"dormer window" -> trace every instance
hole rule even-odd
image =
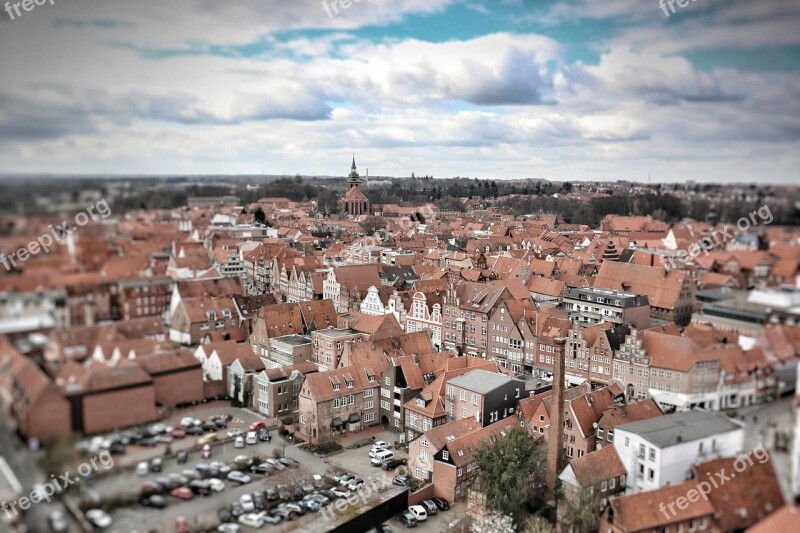
[[[333,390],[336,391],[340,389],[340,385],[338,383],[334,383],[333,386]]]
[[[209,321],[215,321],[216,319],[216,315],[215,311],[211,310],[210,310],[208,311],[207,312],[207,317]]]
[[[347,388],[352,388],[353,386],[353,381],[346,380],[345,383]]]
[[[417,406],[421,407],[425,407],[425,400],[421,398],[417,398],[416,403]]]
[[[230,319],[232,316],[230,309],[223,309],[222,311],[224,319]]]

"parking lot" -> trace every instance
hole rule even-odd
[[[232,512],[232,503],[240,501],[243,495],[263,495],[267,489],[285,487],[292,493],[289,498],[259,502],[259,508],[268,511],[285,502],[297,502],[310,493],[317,495],[319,490],[341,487],[333,478],[335,474],[347,473],[362,479],[365,487],[358,491],[352,491],[349,503],[322,505],[318,511],[311,503],[308,512],[291,521],[273,525],[265,524],[261,530],[315,532],[328,530],[349,516],[390,498],[407,489],[392,483],[395,477],[407,475],[405,466],[400,465],[388,471],[370,464],[370,445],[345,450],[326,459],[319,458],[287,442],[273,430],[269,442],[259,440],[251,444],[236,443],[234,434],[246,435],[250,424],[260,421],[258,417],[246,411],[225,409],[229,422],[227,427],[216,428],[217,440],[211,447],[211,457],[202,457],[197,447],[197,434],[178,439],[169,444],[173,455],[164,458],[164,445],[147,448],[130,446],[122,462],[110,472],[91,481],[85,499],[100,498],[109,510],[112,525],[102,530],[112,532],[175,532],[179,522],[184,519],[187,527],[184,531],[215,530],[220,523],[219,512]],[[198,462],[217,468],[222,464],[242,471],[252,479],[243,484],[228,480],[226,470],[213,474],[225,484],[205,496],[197,485],[194,495],[189,488],[182,489],[187,500],[179,498],[180,492],[171,495],[171,489],[181,486],[189,487],[188,481],[197,475]],[[418,524],[417,530],[446,532],[454,517],[453,511],[444,511]],[[295,465],[266,473],[252,471],[251,467],[267,460],[274,461],[280,455],[295,461]],[[169,488],[159,491],[163,497],[158,503],[167,505],[163,508],[155,508],[141,504],[143,487],[158,487],[158,483]],[[395,459],[405,462],[408,454],[393,448],[393,435],[387,432],[376,435],[375,440],[385,440]],[[193,415],[214,421],[220,414],[216,409]],[[162,464],[155,472],[149,468],[152,457],[162,457]],[[396,531],[406,529],[396,518],[386,523]],[[237,458],[258,459],[253,465],[235,463]],[[188,452],[184,462],[179,462],[175,455],[180,451]],[[180,419],[167,421],[179,427]],[[241,527],[241,531],[255,531],[255,528]],[[314,475],[321,476],[313,487]]]

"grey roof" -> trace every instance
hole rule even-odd
[[[661,449],[684,442],[688,442],[740,429],[744,425],[723,415],[700,410],[694,410],[685,412],[670,414],[646,420],[619,425],[618,429],[637,434]]]
[[[509,382],[512,379],[507,375],[480,369],[476,369],[449,380],[448,383],[454,386],[478,393],[485,394]]]

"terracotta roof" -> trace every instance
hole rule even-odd
[[[765,449],[761,448],[764,460],[754,454],[750,455],[753,465],[743,458],[730,457],[715,459],[692,467],[696,480],[705,480],[719,472],[727,472],[731,477],[718,487],[712,489],[708,496],[710,502],[717,512],[719,526],[722,531],[739,531],[752,525],[783,506],[784,502],[780,486],[771,460]],[[743,464],[745,468],[735,469]]]
[[[687,481],[680,484],[663,487],[659,489],[631,495],[612,498],[606,511],[606,516],[611,517],[609,521],[622,531],[635,532],[656,530],[671,524],[675,524],[705,517],[711,520],[715,510],[711,502],[701,498],[696,502],[691,502],[682,510],[677,504],[672,507],[675,511],[674,516],[669,510],[666,514],[661,510],[663,506],[676,501],[681,497],[685,498],[688,491],[697,489],[697,481]]]
[[[595,280],[593,286],[602,287],[647,295],[651,306],[666,309],[673,309],[677,306],[686,276],[687,272],[679,270],[671,270],[667,272],[664,268],[629,264],[610,261],[604,261],[601,265]]]
[[[232,278],[223,278],[199,280],[194,280],[178,281],[176,284],[177,290],[182,298],[194,298],[206,296],[226,296],[236,294],[243,295],[243,290],[239,278],[234,277]]]
[[[582,487],[587,487],[595,485],[605,480],[618,477],[627,473],[626,469],[619,457],[615,447],[611,445],[609,445],[580,457],[574,458],[570,461],[569,465],[572,469],[578,481]]]
[[[747,533],[764,533],[787,532],[796,531],[800,522],[800,506],[793,504],[787,504],[758,522],[753,526],[746,530]]]
[[[446,443],[445,446],[448,450],[452,461],[458,467],[462,467],[473,461],[476,453],[484,446],[492,442],[495,442],[497,438],[503,438],[507,436],[509,432],[516,428],[516,419],[513,417],[509,417],[489,425],[477,431],[458,437],[454,440]]]
[[[174,351],[158,353],[137,358],[136,362],[150,375],[153,376],[178,370],[183,370],[195,368],[200,368],[200,362],[195,358],[190,350],[186,348],[181,348]]]
[[[640,401],[619,406],[610,406],[603,414],[599,422],[599,426],[610,427],[616,427],[620,425],[652,418],[664,415],[653,398],[649,398]]]
[[[317,403],[327,401],[345,395],[361,393],[366,389],[378,388],[380,376],[376,376],[376,381],[370,381],[364,372],[354,366],[348,366],[327,371],[314,373],[307,375],[303,387],[308,397]],[[347,387],[347,380],[352,381],[352,387]],[[338,390],[334,390],[334,384],[338,385]]]

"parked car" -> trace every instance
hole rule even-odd
[[[291,498],[291,493],[286,485],[278,485],[277,488],[280,499],[285,500],[289,500],[287,499]]]
[[[302,500],[298,503],[306,509],[313,512],[318,512],[321,508],[320,503],[314,500]]]
[[[398,521],[406,527],[411,528],[416,527],[417,523],[417,520],[414,514],[408,511],[404,511],[397,517]]]
[[[438,506],[431,500],[425,500],[420,503],[424,508],[429,516],[438,514]]]
[[[275,471],[274,467],[270,464],[265,462],[260,464],[250,466],[251,471],[255,473],[265,474],[269,474]]]
[[[138,445],[144,447],[154,447],[157,443],[156,439],[153,437],[148,437],[140,439],[137,443]]]
[[[417,520],[417,522],[426,521],[428,516],[426,510],[423,506],[419,505],[413,505],[408,509],[414,516]]]
[[[338,471],[334,472],[332,476],[333,480],[337,483],[339,483],[342,477],[348,475],[348,472]]]
[[[246,434],[246,436],[245,441],[247,445],[254,445],[258,443],[257,435],[255,431],[251,431]]]
[[[389,525],[385,524],[381,524],[375,528],[376,533],[393,533],[393,529]]]
[[[439,497],[430,498],[440,511],[449,510],[450,506],[449,502],[443,498]]]
[[[189,469],[185,469],[181,471],[181,475],[185,476],[190,481],[200,479],[201,477],[199,473],[197,471]]]
[[[172,496],[182,500],[190,500],[194,498],[194,492],[190,489],[186,487],[180,487],[173,489],[170,493]]]
[[[252,478],[248,475],[236,470],[232,470],[234,471],[229,472],[227,476],[228,480],[236,482],[242,484],[251,483]]]
[[[268,430],[264,428],[263,428],[259,430],[258,431],[258,439],[263,442],[270,442],[271,438],[270,434]]]
[[[217,425],[213,422],[207,422],[202,424],[201,425],[202,429],[205,431],[209,432],[216,431],[217,427]]]
[[[244,510],[241,504],[238,500],[234,500],[231,504],[231,515],[236,519],[243,514],[244,514]]]
[[[212,490],[210,484],[207,480],[191,480],[187,486],[194,493],[198,495],[207,496],[211,494]]]
[[[136,472],[136,474],[140,476],[144,476],[148,474],[150,469],[149,466],[148,462],[144,461],[137,463]]]
[[[50,513],[48,517],[48,523],[50,528],[52,532],[56,533],[60,533],[67,532],[69,527],[67,520],[63,512],[57,510]]]
[[[267,524],[275,525],[281,523],[283,519],[279,515],[269,512],[264,511],[259,513],[263,520]]]
[[[290,521],[295,519],[298,513],[297,514],[294,510],[283,507],[278,507],[274,509],[273,508],[272,513],[282,518],[283,520]]]
[[[393,480],[392,484],[398,486],[405,487],[409,487],[411,486],[409,481],[407,477],[405,476],[396,476]]]
[[[164,433],[166,430],[166,425],[162,423],[155,423],[149,427],[149,430],[152,435],[156,435]]]
[[[320,474],[316,474],[312,476],[312,481],[315,487],[319,488],[323,486],[324,482],[323,478]]]
[[[175,439],[170,435],[164,434],[160,434],[156,436],[155,435],[154,439],[156,443],[163,444],[167,444],[171,443]]]
[[[385,450],[390,450],[391,448],[390,444],[384,441],[376,441],[373,445],[369,453],[369,457],[374,457],[379,452]]]
[[[256,422],[255,422],[249,426],[249,431],[257,431],[261,429],[265,429],[266,425],[264,421],[258,421]]]
[[[393,470],[402,465],[406,464],[406,461],[393,458],[390,459],[385,460],[381,463],[381,467],[385,470],[390,471],[388,470]]]
[[[324,489],[320,489],[318,494],[324,495],[328,500],[328,502],[335,500],[338,497],[330,490]]]
[[[188,452],[184,451],[179,451],[176,457],[176,459],[178,464],[185,464],[188,460]]]
[[[219,418],[214,419],[214,422],[218,429],[219,428],[223,428],[227,427],[227,419],[221,417]]]
[[[299,462],[287,457],[283,457],[277,460],[285,466],[291,468],[296,468],[300,466]]]
[[[211,457],[212,453],[212,449],[210,445],[211,444],[205,444],[201,449],[201,456],[202,458],[207,459]]]
[[[266,500],[264,496],[260,491],[255,491],[257,492],[253,492],[252,497],[253,503],[256,509],[260,511],[265,509],[267,504]]]
[[[229,430],[228,429],[227,436],[229,438],[234,438],[240,436],[241,436],[242,432],[240,428],[233,428]]]
[[[268,501],[273,501],[278,499],[279,497],[277,489],[273,487],[269,487],[271,488],[266,489],[264,493],[265,497]]]
[[[185,434],[188,435],[202,435],[203,431],[202,427],[198,426],[190,426],[185,429]]]
[[[186,433],[184,429],[178,428],[176,428],[172,430],[171,435],[174,439],[181,439],[185,437]]]
[[[240,502],[245,512],[251,512],[255,510],[255,507],[252,496],[249,494],[244,494],[240,496]]]
[[[264,522],[260,515],[253,513],[246,513],[248,514],[241,515],[238,519],[239,524],[249,527],[258,529],[264,526]]]
[[[163,465],[163,459],[159,457],[157,457],[150,460],[150,471],[156,473],[161,472]]]
[[[330,499],[320,493],[312,493],[314,494],[309,494],[304,497],[304,500],[312,500],[318,502],[322,506],[327,505],[330,501]]]
[[[296,512],[296,514],[301,515],[305,514],[306,510],[303,507],[296,503],[292,502],[287,502],[289,503],[285,503],[281,504],[282,507],[292,510]]]
[[[220,492],[224,491],[225,487],[224,482],[217,478],[212,478],[208,480],[210,490],[211,489],[214,492]]]
[[[346,474],[342,476],[341,476],[339,480],[339,484],[346,487],[349,485],[352,480],[356,478],[356,476],[352,474]]]
[[[198,446],[203,446],[207,444],[210,444],[217,441],[218,437],[217,433],[210,433],[200,437],[197,442]]]
[[[111,526],[113,522],[110,516],[101,509],[91,509],[85,512],[85,518],[95,527],[101,529],[107,528]]]
[[[223,523],[218,526],[216,531],[219,533],[241,533],[241,528],[239,524],[231,523]]]
[[[147,481],[140,487],[140,497],[147,497],[153,494],[162,494],[166,491],[165,487],[153,481]]]
[[[232,469],[226,464],[220,461],[214,461],[209,464],[212,469],[217,469],[218,472],[223,475],[227,475]]]
[[[335,487],[331,489],[331,491],[336,497],[341,498],[345,498],[350,495],[350,491],[345,487]]]
[[[348,486],[349,491],[355,491],[359,489],[364,486],[364,480],[360,478],[354,478],[356,479],[352,480]]]
[[[275,459],[267,459],[266,462],[270,464],[275,468],[280,471],[282,471],[286,469],[285,465],[279,461]]]
[[[245,446],[245,442],[242,436],[237,436],[235,439],[234,443],[234,447],[238,449],[239,448],[244,448]]]
[[[181,486],[188,484],[190,480],[184,476],[180,474],[174,473],[170,474],[169,474],[168,478],[172,481],[176,483]]]
[[[155,494],[148,497],[142,499],[140,502],[143,506],[161,509],[165,508],[167,505],[167,499],[161,495]]]
[[[200,422],[198,421],[192,417],[183,417],[180,422],[180,425],[185,428],[191,427],[195,425]]]

